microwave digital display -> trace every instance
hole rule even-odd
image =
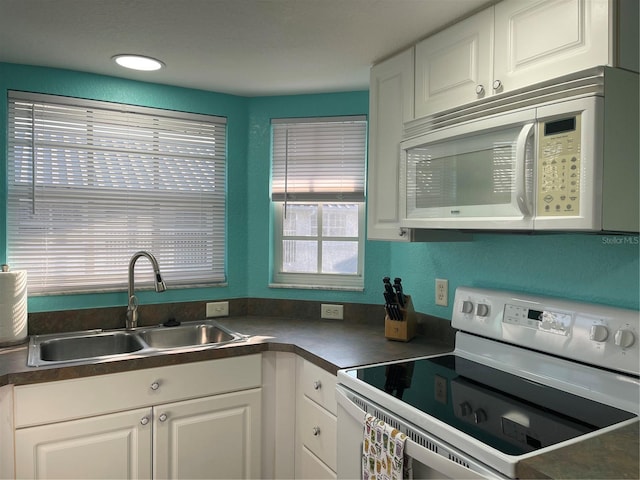
[[[576,116],[573,117],[550,122],[545,122],[544,127],[544,135],[547,136],[576,130]]]

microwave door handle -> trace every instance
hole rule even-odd
[[[525,217],[531,215],[530,206],[531,205],[526,188],[526,153],[527,141],[533,130],[535,123],[526,123],[520,132],[516,141],[516,153],[515,182],[515,193],[518,206],[521,212]]]

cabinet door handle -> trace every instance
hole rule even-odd
[[[322,385],[320,381],[318,380],[317,380],[313,382],[313,386],[314,390],[320,390]]]
[[[314,426],[312,430],[312,434],[315,436],[319,436],[321,432],[320,433],[320,428],[318,426]]]
[[[150,386],[151,390],[155,391],[159,389],[160,385],[160,381],[154,381]]]
[[[167,414],[163,413],[161,415],[160,413],[159,420],[160,422],[164,422],[166,421],[168,417]]]
[[[148,416],[143,416],[140,421],[141,425],[147,425],[149,422],[150,421]]]
[[[495,80],[493,83],[493,89],[496,91],[502,88],[503,85],[502,84],[501,80]]]
[[[475,91],[478,96],[484,95],[485,91],[484,86],[480,84],[478,86],[477,84]]]

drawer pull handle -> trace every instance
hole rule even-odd
[[[168,417],[167,418],[167,414],[163,413],[159,416],[159,420],[160,422],[164,422],[166,421]]]
[[[160,382],[158,381],[156,381],[152,383],[150,387],[151,389],[151,390],[155,391],[159,389],[160,385]]]
[[[320,428],[318,426],[314,426],[312,430],[312,434],[315,436],[319,436],[321,432],[320,433]]]
[[[322,385],[320,381],[318,380],[317,380],[313,382],[313,386],[314,390],[320,390]]]
[[[149,422],[149,417],[147,416],[143,416],[140,421],[141,425],[147,425]]]

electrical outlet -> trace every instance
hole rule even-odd
[[[435,400],[446,405],[447,401],[447,380],[441,376],[435,375],[435,382],[434,386],[435,396]]]
[[[435,301],[436,305],[444,306],[448,306],[448,280],[444,279],[435,279]]]
[[[334,319],[343,320],[343,305],[327,304],[321,304],[321,318],[326,319]]]
[[[211,302],[206,304],[206,318],[215,317],[229,316],[229,305],[228,301],[223,301],[219,302]]]

